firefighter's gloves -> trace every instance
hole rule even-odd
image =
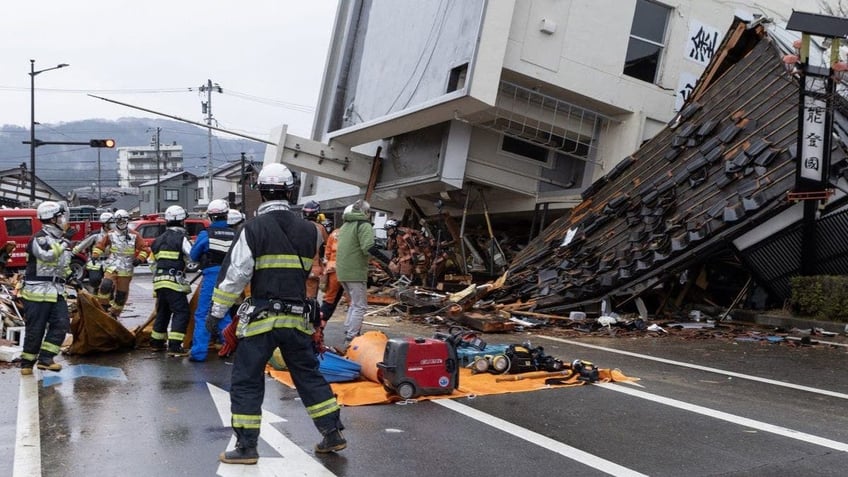
[[[217,334],[220,322],[223,318],[216,317],[212,313],[208,313],[207,317],[205,322],[207,331],[213,336]]]
[[[142,260],[137,257],[134,257],[132,262],[132,266],[135,267],[139,266],[142,262]]]
[[[74,237],[73,236],[79,231],[75,228],[72,227],[68,229],[63,233],[63,238],[68,239],[66,240],[70,240]]]

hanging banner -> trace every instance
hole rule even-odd
[[[813,183],[822,183],[825,179],[824,170],[828,163],[826,155],[829,144],[827,140],[828,120],[828,104],[824,95],[828,87],[826,78],[818,75],[806,75],[804,83],[803,102],[801,113],[801,132],[800,139],[798,173],[801,180]]]

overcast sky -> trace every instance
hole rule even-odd
[[[235,3],[192,0],[82,0],[78,1],[4,0],[0,17],[0,125],[11,124],[30,127],[30,59],[35,59],[35,71],[66,63],[71,66],[41,73],[35,76],[35,121],[45,124],[95,118],[158,117],[152,114],[88,97],[89,93],[200,122],[206,120],[200,106],[207,96],[197,90],[209,80],[220,85],[224,94],[213,93],[211,110],[220,127],[265,138],[271,129],[285,122],[293,134],[309,136],[337,4],[336,0],[241,0]]]

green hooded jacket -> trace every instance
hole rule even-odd
[[[343,282],[366,282],[368,277],[369,250],[375,244],[375,238],[373,228],[367,215],[360,211],[354,210],[343,215],[343,224],[339,230],[337,242],[336,272],[338,281]]]

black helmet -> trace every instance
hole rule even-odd
[[[303,218],[314,221],[317,219],[320,212],[320,204],[316,201],[310,200],[303,206],[302,211]]]

